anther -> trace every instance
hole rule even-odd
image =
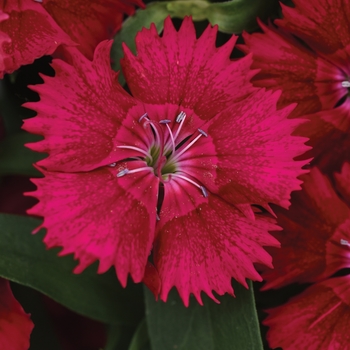
[[[34,0],[34,2],[42,3],[44,1],[42,0]]]
[[[176,122],[179,123],[186,117],[186,113],[182,111],[181,111],[176,118]]]
[[[120,171],[120,172],[116,174],[116,177],[122,177],[128,174],[129,172],[129,171],[127,168]]]
[[[200,186],[200,188],[204,197],[207,198],[208,197],[208,193],[205,187],[204,186]]]
[[[204,131],[202,129],[198,129],[198,132],[203,135],[203,136],[208,137],[208,134]]]
[[[159,221],[160,221],[160,218],[157,212],[156,216],[156,220]]]
[[[167,119],[159,121],[160,124],[167,124],[171,123],[171,120]]]
[[[342,87],[346,88],[350,88],[350,81],[344,81],[341,83]]]
[[[349,246],[350,248],[350,244],[347,240],[343,239],[340,239],[340,244],[345,246]]]
[[[109,164],[109,167],[114,167],[118,164],[116,162],[112,162],[114,163]]]
[[[148,114],[146,113],[144,114],[139,118],[138,122],[140,123],[143,119],[148,117]]]

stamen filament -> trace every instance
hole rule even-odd
[[[198,129],[198,130],[200,134],[191,142],[183,149],[178,153],[176,155],[173,159],[174,160],[176,160],[185,152],[196,142],[197,142],[199,138],[203,136],[207,137],[207,134],[203,131],[200,129]]]
[[[200,185],[186,176],[178,174],[179,173],[171,173],[173,174],[169,174],[169,180],[172,177],[177,177],[182,179],[192,184],[201,190],[204,197],[206,198],[208,197],[208,193],[205,187]]]
[[[180,124],[176,132],[174,138],[174,140],[175,142],[182,128],[184,122],[186,118],[186,113],[182,111],[177,117],[176,120],[176,122],[180,123]]]
[[[117,146],[117,148],[128,149],[134,150],[144,154],[145,156],[150,158],[150,159],[152,163],[153,159],[150,153],[138,147],[123,145],[125,146]]]
[[[172,148],[172,153],[175,154],[175,141],[173,136],[172,131],[167,123],[166,125],[170,136]],[[167,144],[166,147],[168,146]]]
[[[142,168],[138,168],[130,170],[126,168],[122,170],[118,173],[117,172],[116,177],[122,177],[128,174],[136,173],[141,171],[152,170],[153,172],[153,168],[151,167],[140,167]]]

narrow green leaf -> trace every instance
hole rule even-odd
[[[23,175],[37,177],[42,176],[38,170],[36,170],[32,164],[46,157],[48,155],[32,151],[23,145],[26,143],[39,141],[42,137],[37,135],[33,135],[25,132],[17,132],[6,137],[0,144],[0,175]]]
[[[221,304],[217,304],[207,297],[203,297],[204,306],[200,306],[196,300],[192,299],[188,308],[184,307],[176,291],[172,290],[166,303],[160,301],[155,303],[154,296],[149,292],[145,290],[146,304],[146,314],[152,350],[166,350],[170,349],[185,350],[221,350],[226,349],[235,350],[250,349],[259,350],[263,349],[255,306],[252,284],[249,282],[250,290],[246,289],[237,283],[233,283],[236,298],[227,295],[219,298]]]
[[[148,329],[146,319],[143,319],[139,325],[133,337],[129,347],[128,350],[146,350],[150,349],[150,342],[148,333]]]
[[[159,33],[163,30],[163,23],[165,19],[169,14],[167,10],[167,2],[156,2],[152,3],[149,3],[144,10],[140,9],[136,11],[135,15],[127,18],[123,24],[122,28],[115,37],[114,40],[111,51],[112,64],[112,68],[116,71],[120,70],[120,60],[123,56],[122,43],[126,43],[129,48],[134,53],[136,52],[135,45],[135,37],[138,31],[139,31],[144,27],[148,29],[153,22],[156,26]],[[120,71],[119,80],[122,85],[125,81],[122,72]]]
[[[23,285],[31,287],[45,294],[65,306],[81,314],[100,321],[111,324],[130,325],[136,325],[142,320],[144,313],[142,286],[130,283],[126,289],[122,288],[116,276],[114,271],[110,270],[101,276],[96,273],[96,264],[91,266],[82,273],[77,275],[71,272],[76,264],[71,256],[63,257],[57,257],[57,249],[46,250],[42,242],[43,236],[42,231],[35,235],[31,235],[31,231],[41,223],[38,219],[13,215],[0,214],[0,276]]]

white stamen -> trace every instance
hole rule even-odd
[[[124,145],[126,146],[117,146],[117,148],[128,149],[134,150],[144,154],[146,157],[150,158],[150,159],[152,163],[153,159],[151,155],[146,151],[138,147],[130,146]]]
[[[157,212],[156,216],[156,220],[159,221],[160,221],[160,218]]]
[[[350,81],[344,81],[341,83],[342,87],[346,88],[350,88]]]
[[[186,113],[182,111],[181,111],[176,118],[176,122],[179,123],[186,117]]]
[[[149,121],[148,114],[146,113],[144,114],[140,117],[138,121],[139,123],[145,118],[147,118]]]
[[[203,135],[203,136],[208,137],[208,134],[204,131],[202,129],[198,129],[198,132]]]
[[[344,239],[340,239],[340,244],[346,246],[350,247],[350,243],[346,240]]]
[[[180,124],[176,132],[174,137],[174,141],[176,140],[181,130],[183,125],[186,118],[186,113],[184,112],[182,112],[177,116],[176,121],[176,122],[180,123]]]
[[[114,163],[109,164],[109,167],[114,167],[118,164],[116,162],[112,162]]]
[[[199,138],[203,136],[207,137],[208,136],[205,132],[200,129],[198,129],[198,130],[200,134],[191,142],[183,149],[178,153],[176,155],[174,158],[174,160],[178,159],[181,155],[189,149]]]
[[[208,193],[204,186],[202,186],[197,183],[186,176],[178,174],[179,173],[171,173],[173,174],[169,174],[169,180],[172,177],[177,177],[182,179],[192,184],[201,190],[202,193],[205,198],[209,197],[208,196]]]
[[[117,172],[116,177],[122,177],[128,174],[136,173],[142,171],[146,171],[152,170],[153,172],[153,168],[151,167],[140,167],[142,168],[138,168],[130,170],[126,168],[122,170],[118,173]]]
[[[167,123],[166,125],[170,136],[172,148],[172,154],[175,154],[175,150],[176,146],[175,145],[175,141],[173,136],[172,131]],[[164,147],[167,148],[168,144]]]

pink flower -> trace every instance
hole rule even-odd
[[[187,306],[192,292],[201,304],[201,290],[216,300],[212,292],[233,294],[231,283],[232,277],[247,287],[246,278],[261,280],[253,263],[271,264],[271,259],[261,246],[279,245],[267,232],[278,228],[257,209],[252,209],[251,204],[257,204],[269,210],[270,201],[288,208],[290,192],[299,188],[300,182],[296,177],[304,172],[300,167],[306,163],[292,160],[305,151],[304,138],[290,136],[301,121],[286,119],[294,106],[276,110],[279,93],[269,93],[253,87],[249,81],[254,73],[250,71],[251,56],[233,62],[229,58],[237,37],[220,48],[215,47],[217,28],[208,27],[198,40],[191,19],[186,17],[178,33],[169,18],[165,22],[163,37],[159,37],[153,24],[149,30],[143,29],[136,37],[137,57],[126,46],[122,66],[132,97],[117,82],[117,74],[110,69],[109,58],[110,43],[102,42],[97,49],[92,63],[75,50],[73,66],[59,60],[54,60],[55,78],[43,77],[46,83],[32,88],[40,94],[41,102],[25,104],[39,113],[36,117],[25,121],[24,128],[33,133],[44,135],[45,139],[29,146],[34,150],[48,153],[49,157],[38,163],[46,178],[33,180],[39,189],[32,194],[41,201],[29,213],[45,217],[42,226],[48,229],[44,242],[49,247],[62,246],[61,255],[73,253],[80,262],[74,272],[80,272],[96,260],[100,261],[98,272],[103,273],[113,266],[122,285],[126,284],[129,273],[136,283],[144,279],[146,264],[152,276],[145,276],[164,301],[174,285]],[[152,250],[154,266],[147,263]],[[161,286],[155,286],[158,277]]]
[[[350,53],[350,24],[348,20],[350,13],[350,0],[314,0],[306,2],[301,0],[294,0],[295,8],[282,5],[284,19],[275,21],[276,27],[272,25],[266,26],[261,24],[264,33],[244,34],[246,44],[245,51],[253,53],[253,68],[261,70],[254,79],[254,85],[267,87],[273,90],[282,89],[282,96],[277,106],[282,107],[294,102],[299,104],[291,115],[295,117],[308,114],[309,123],[305,123],[295,133],[310,138],[309,144],[314,148],[306,156],[315,158],[313,163],[318,165],[322,171],[331,174],[335,171],[339,171],[344,160],[350,160],[350,153],[346,151],[350,148],[350,101],[349,97],[350,77],[349,61]]]
[[[8,18],[0,23],[0,34],[9,36],[11,41],[2,45],[4,65],[0,65],[0,78],[6,73],[11,73],[23,65],[32,63],[36,59],[45,55],[52,55],[61,44],[69,46],[77,45],[78,49],[87,57],[92,59],[94,50],[98,43],[106,39],[111,39],[121,25],[124,12],[131,14],[135,11],[132,4],[143,5],[142,0],[109,0],[101,2],[97,0],[87,1],[77,0],[73,1],[63,0],[29,0],[7,1],[1,0],[0,9]]]
[[[9,282],[7,280],[0,278],[0,349],[23,350],[27,350],[29,347],[29,340],[31,332],[34,326],[30,319],[28,314],[26,314],[21,306],[14,297],[10,288]]]
[[[272,248],[271,252],[274,259],[275,271],[267,272],[262,275],[268,280],[265,289],[278,287],[295,282],[302,283],[317,282],[299,295],[293,298],[283,305],[268,311],[269,315],[264,323],[270,327],[267,337],[271,348],[280,347],[286,350],[305,348],[313,350],[320,349],[348,349],[350,338],[347,329],[350,318],[350,275],[330,278],[334,274],[342,269],[350,267],[350,208],[345,202],[350,203],[350,165],[346,164],[343,168],[342,173],[336,176],[338,180],[338,187],[342,195],[342,199],[337,195],[329,180],[315,168],[309,174],[304,176],[303,191],[294,193],[292,197],[292,205],[290,211],[277,211],[278,222],[284,229],[283,234],[273,234],[277,238],[281,238],[281,248],[278,252]],[[347,181],[346,191],[341,190]]]

